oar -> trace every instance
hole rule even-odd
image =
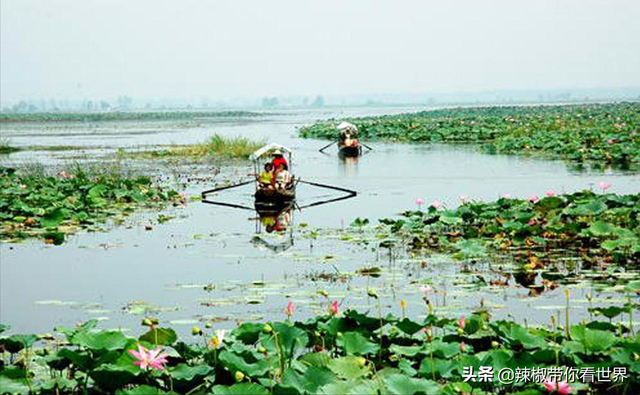
[[[322,152],[326,149],[332,145],[336,143],[336,141],[334,141],[329,144],[320,149],[319,151]]]
[[[222,206],[235,208],[253,211],[256,209],[249,207],[245,206],[231,203],[219,202],[204,199],[200,202],[204,203]]]
[[[306,184],[323,188],[331,189],[340,191],[345,192],[353,196],[357,195],[357,192],[352,190],[331,185],[318,183],[301,180],[300,182]]]
[[[360,144],[370,150],[372,150],[374,149],[369,146],[363,143],[360,143]]]
[[[255,181],[251,180],[250,180],[241,183],[228,186],[220,187],[207,190],[203,191],[201,194],[202,198],[205,199],[207,194],[218,192],[224,190],[242,186],[249,184]]]

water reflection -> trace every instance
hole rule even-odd
[[[255,218],[256,226],[256,233],[251,241],[254,245],[266,248],[276,253],[286,251],[294,245],[293,230],[294,212],[293,208],[290,208],[275,214],[269,213],[261,213]]]

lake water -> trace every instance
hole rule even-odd
[[[60,246],[44,245],[40,239],[16,244],[0,243],[0,321],[11,325],[15,331],[51,331],[55,325],[69,325],[92,318],[101,318],[105,328],[118,327],[140,332],[138,326],[145,313],[188,330],[194,322],[206,320],[220,321],[215,326],[233,327],[236,321],[255,319],[282,319],[288,296],[296,304],[296,317],[301,318],[326,310],[326,301],[317,291],[324,289],[343,306],[375,311],[374,301],[366,297],[366,288],[375,287],[382,296],[383,308],[400,315],[399,300],[408,299],[408,315],[415,317],[426,311],[414,281],[431,279],[437,292],[432,298],[437,310],[449,315],[467,314],[483,300],[496,317],[514,316],[516,320],[543,323],[565,304],[562,288],[532,298],[522,287],[475,287],[461,269],[463,264],[442,256],[412,257],[402,252],[390,259],[388,251],[371,246],[365,247],[340,240],[349,224],[358,216],[375,221],[415,207],[414,199],[437,200],[450,207],[457,205],[459,194],[486,201],[507,193],[514,197],[544,195],[545,191],[568,192],[595,188],[599,181],[611,182],[613,193],[640,193],[639,173],[571,171],[563,162],[511,156],[483,154],[469,146],[370,143],[374,150],[355,161],[340,161],[334,146],[324,154],[317,151],[327,142],[296,138],[296,127],[325,118],[416,111],[423,108],[393,108],[371,109],[354,108],[341,110],[285,111],[256,119],[207,121],[188,123],[158,122],[114,122],[89,125],[2,125],[2,134],[18,146],[72,145],[85,147],[80,158],[77,151],[25,151],[0,158],[3,164],[39,162],[58,167],[71,160],[94,160],[119,148],[133,150],[155,145],[199,143],[214,133],[282,143],[294,150],[293,173],[305,180],[345,187],[359,192],[356,198],[293,212],[293,227],[284,235],[267,234],[256,222],[252,212],[189,201],[186,207],[169,208],[163,212],[177,217],[163,224],[156,223],[159,212],[140,212],[106,232],[80,232]],[[573,287],[574,320],[587,317],[585,294],[592,291],[600,304],[617,303],[621,295],[583,283]],[[298,190],[300,206],[340,195],[336,192],[301,184]],[[252,185],[217,194],[216,199],[252,206]],[[251,170],[250,164],[226,167],[213,180],[238,180]],[[263,240],[275,245],[294,244],[284,251],[276,252],[252,241],[258,231]],[[202,190],[214,186],[209,182],[190,183],[184,190],[189,196],[198,196]],[[362,267],[381,267],[382,276],[374,278],[353,274]],[[209,167],[198,166],[179,172],[206,177]],[[472,263],[480,272],[496,262]],[[320,229],[318,237],[308,237],[312,229]],[[170,172],[159,164],[156,173]]]

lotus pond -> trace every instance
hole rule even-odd
[[[57,231],[76,226],[60,245],[46,244],[42,236],[0,244],[0,320],[11,327],[3,337],[56,332],[51,336],[2,340],[18,352],[4,354],[4,377],[45,392],[91,387],[90,392],[149,391],[148,385],[163,391],[226,392],[343,392],[346,386],[366,392],[431,393],[546,391],[542,383],[503,386],[461,382],[460,359],[490,364],[495,360],[523,361],[520,367],[556,365],[570,366],[631,366],[637,347],[638,260],[637,251],[639,174],[615,167],[579,169],[570,162],[532,156],[487,154],[470,145],[371,143],[375,151],[356,160],[340,161],[334,151],[326,155],[316,151],[325,141],[298,138],[296,128],[321,120],[416,112],[420,107],[299,111],[185,123],[181,120],[74,123],[56,122],[5,123],[1,127],[16,147],[75,145],[74,150],[24,150],[0,157],[1,165],[22,171],[36,161],[46,167],[53,189],[80,181],[59,176],[94,166],[119,168],[124,178],[100,193],[97,208],[89,198],[81,210],[63,198],[33,214],[35,224],[20,231],[35,234],[47,231],[47,212],[63,205],[64,214]],[[286,233],[267,233],[253,213],[203,204],[198,199],[202,190],[243,180],[252,169],[248,163],[163,157],[128,159],[117,154],[161,150],[173,144],[199,144],[213,134],[282,143],[295,149],[294,172],[302,178],[358,190],[357,198],[295,212]],[[140,343],[151,351],[160,341],[143,334],[141,321],[181,338],[185,348],[173,336],[162,346],[168,354],[167,372],[139,369],[129,351]],[[302,339],[280,357],[272,335],[262,330],[267,322],[276,333]],[[215,199],[251,205],[252,188],[221,192]],[[337,196],[305,185],[298,190],[301,205]],[[588,338],[615,338],[608,351],[586,349],[581,336],[588,329]],[[628,394],[639,372],[627,368],[628,381],[594,389]],[[433,357],[433,369],[426,331],[404,332],[403,318],[432,331]],[[357,351],[338,339],[338,331],[360,345],[375,344],[375,349]],[[95,355],[102,362],[83,366],[64,355]],[[483,331],[458,334],[456,321],[465,314],[471,332],[476,325]],[[86,343],[84,337],[118,337],[111,346]],[[103,387],[99,371],[118,379],[120,387]],[[230,331],[218,349],[211,341],[216,330]],[[76,217],[83,210],[102,219],[90,224]],[[23,382],[24,363],[25,352],[32,381]],[[288,301],[296,307],[292,320],[285,321]],[[521,349],[516,336],[537,338]],[[148,190],[149,200],[140,202],[131,196]],[[566,326],[566,290],[570,290],[569,322]],[[336,300],[340,312],[335,318],[327,313]],[[89,176],[83,188],[90,190],[98,180]],[[463,353],[449,354],[462,343],[468,346]],[[346,373],[357,364],[360,378]],[[194,325],[207,334],[191,336]],[[236,371],[245,375],[236,383]],[[585,391],[577,382],[573,391]]]

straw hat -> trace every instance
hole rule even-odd
[[[278,149],[276,149],[273,153],[273,155],[282,155],[282,151]]]

